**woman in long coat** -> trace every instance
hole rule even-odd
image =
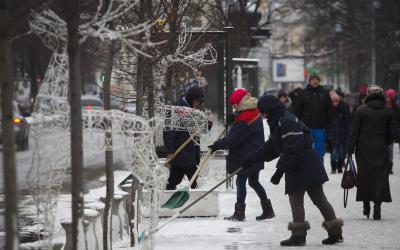
[[[390,160],[388,147],[391,143],[395,133],[395,123],[393,111],[386,107],[386,101],[381,88],[377,85],[370,85],[368,88],[368,95],[364,104],[357,109],[354,117],[352,129],[347,148],[347,153],[351,154],[355,152],[358,174],[358,184],[357,188],[356,201],[363,201],[363,214],[369,218],[370,210],[370,201],[374,202],[374,209],[373,216],[374,220],[381,220],[381,202],[392,202],[389,185],[389,174]]]

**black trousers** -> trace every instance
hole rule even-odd
[[[293,222],[305,222],[304,198],[305,193],[306,191],[313,203],[320,211],[326,222],[327,221],[337,219],[333,208],[327,199],[324,193],[322,185],[316,187],[305,190],[292,193],[289,194],[289,200],[292,212]]]
[[[196,171],[197,170],[197,166],[177,166],[171,165],[170,172],[168,180],[168,183],[166,187],[167,190],[175,190],[177,185],[181,183],[183,179],[184,175],[186,175],[189,180],[190,180]],[[197,181],[196,183],[197,177],[196,179],[191,186],[192,190],[193,189],[197,188]]]

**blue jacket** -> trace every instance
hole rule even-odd
[[[227,136],[219,140],[214,143],[215,149],[228,149],[229,153],[227,159],[227,172],[232,173],[241,166],[241,163],[249,153],[259,148],[263,145],[264,141],[264,135],[263,124],[261,115],[257,112],[259,114],[253,119],[249,121],[236,121],[232,124]],[[264,162],[255,162],[251,167],[240,172],[239,175],[250,175],[256,173],[264,168]],[[241,111],[246,113],[247,111]]]
[[[188,144],[187,144],[171,163],[171,165],[184,167],[187,166],[195,166],[199,164],[200,160],[200,147],[192,141]],[[185,131],[164,131],[163,134],[164,144],[165,150],[166,148],[167,153],[171,154],[175,152],[190,136],[189,132]],[[183,96],[177,101],[176,106],[185,106],[190,107]]]
[[[285,193],[292,193],[298,191],[303,191],[309,188],[320,185],[328,180],[326,172],[323,166],[318,153],[312,148],[313,140],[309,128],[293,114],[286,110],[276,97],[267,95],[259,98],[259,106],[265,106],[265,109],[259,107],[260,111],[268,114],[268,122],[271,133],[270,139],[258,150],[254,152],[249,156],[255,161],[271,161],[279,157],[276,167],[285,172]]]

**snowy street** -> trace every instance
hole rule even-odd
[[[292,219],[288,198],[284,193],[284,180],[276,187],[268,181],[275,170],[275,162],[265,163],[265,168],[260,175],[261,182],[266,188],[267,193],[272,202],[276,217],[270,220],[256,221],[255,217],[261,213],[261,209],[257,195],[251,188],[247,187],[246,212],[246,222],[240,222],[225,221],[222,217],[232,215],[236,198],[235,190],[225,191],[225,184],[219,188],[219,204],[220,212],[217,218],[178,218],[160,230],[157,237],[156,249],[163,250],[221,250],[225,249],[234,250],[241,250],[282,249],[279,243],[291,235],[286,226]],[[394,158],[394,175],[389,176],[393,203],[382,203],[382,221],[375,221],[362,215],[362,203],[355,201],[356,188],[350,190],[347,208],[343,208],[343,190],[340,186],[341,174],[330,175],[329,154],[325,154],[325,165],[330,180],[324,186],[325,194],[333,206],[338,217],[344,220],[343,234],[345,243],[329,246],[321,245],[321,240],[327,237],[327,233],[321,226],[322,216],[306,194],[305,200],[306,220],[308,220],[311,226],[307,236],[307,243],[305,247],[295,247],[300,249],[400,249],[400,240],[398,236],[400,227],[400,159],[398,143],[396,144]],[[221,159],[215,159],[212,167],[224,169],[225,161]]]

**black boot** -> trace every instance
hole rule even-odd
[[[224,217],[224,220],[239,221],[244,221],[245,219],[245,210],[246,204],[244,203],[235,203],[235,211],[233,215],[228,217]]]
[[[380,203],[376,203],[374,204],[373,219],[376,220],[381,220],[381,210]]]
[[[342,170],[344,162],[343,160],[339,160],[337,164],[337,167],[338,173],[343,173],[343,170]]]
[[[269,219],[275,217],[275,216],[270,199],[266,199],[268,200],[261,201],[261,206],[263,211],[261,215],[256,217],[256,220],[260,220]]]
[[[306,244],[306,240],[307,230],[311,228],[309,224],[306,220],[305,222],[290,222],[288,225],[288,230],[292,231],[292,234],[290,238],[286,240],[281,241],[280,244],[282,246],[303,246]]]
[[[338,161],[331,161],[331,174],[336,174],[337,162]]]
[[[332,220],[323,222],[322,225],[327,231],[328,233],[328,238],[322,240],[322,244],[329,245],[335,244],[338,243],[342,243],[343,241],[342,231],[343,221],[342,219],[334,219]]]
[[[389,174],[393,175],[393,162],[388,163],[390,164],[389,167]]]
[[[363,204],[363,215],[367,216],[368,219],[370,215],[370,205],[369,201],[364,201]]]

